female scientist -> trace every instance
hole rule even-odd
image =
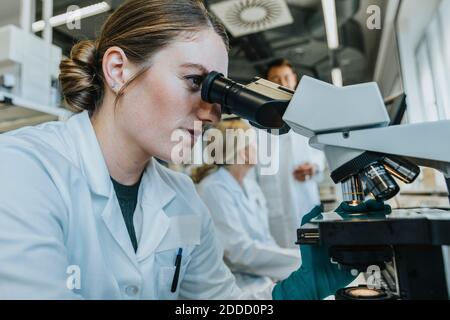
[[[240,298],[242,294],[229,270],[223,262],[221,252],[207,208],[199,198],[189,178],[162,167],[154,158],[170,161],[171,151],[178,142],[171,139],[173,131],[181,132],[190,147],[201,132],[194,130],[194,121],[216,123],[221,115],[220,107],[201,101],[200,90],[202,80],[211,69],[227,75],[227,38],[223,28],[211,18],[199,0],[132,0],[124,3],[108,18],[97,41],[84,41],[74,46],[69,58],[62,61],[60,67],[60,84],[67,104],[79,112],[66,122],[54,122],[19,130],[0,136],[0,298],[53,299],[217,299]],[[326,256],[318,247],[289,278],[262,292],[258,297],[281,299],[318,299],[347,284],[352,276],[317,258]]]
[[[238,119],[230,119],[219,123],[216,127],[218,134],[222,135],[223,149],[220,155],[224,155],[223,159],[217,159],[214,164],[206,164],[195,169],[192,176],[194,181],[200,183],[198,187],[199,193],[202,199],[208,207],[218,234],[218,239],[224,250],[224,260],[235,276],[238,286],[245,291],[257,291],[273,283],[273,280],[281,280],[286,278],[294,271],[299,268],[300,260],[298,249],[287,249],[279,247],[271,235],[269,228],[268,213],[265,197],[254,178],[247,175],[256,162],[256,145],[251,139],[251,129],[246,123]],[[236,139],[239,143],[235,144]]]

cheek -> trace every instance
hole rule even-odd
[[[144,78],[140,85],[133,89],[132,99],[131,103],[135,112],[135,117],[140,127],[152,128],[161,133],[167,134],[167,132],[175,129],[180,123],[183,118],[186,114],[188,107],[188,102],[185,96],[184,90],[175,79],[166,79],[149,76]]]
[[[168,79],[148,77],[144,78],[125,95],[121,109],[125,114],[122,115],[123,123],[129,133],[141,148],[145,150],[151,155],[158,156],[166,160],[170,155],[172,148],[179,142],[171,141],[174,137],[180,137],[180,132],[175,130],[190,124],[186,121],[193,116],[190,115],[194,109],[195,101],[195,96],[186,89],[178,78],[172,79]],[[182,140],[190,142],[190,135],[183,133],[187,136]]]

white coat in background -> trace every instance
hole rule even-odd
[[[218,234],[218,238],[224,250],[224,260],[236,277],[238,285],[244,290],[249,291],[253,290],[257,291],[273,281],[281,280],[286,278],[300,266],[300,257],[299,250],[282,248],[277,245],[270,233],[268,222],[268,217],[265,198],[256,182],[250,177],[244,178],[242,187],[238,182],[224,167],[206,177],[198,186],[199,194],[208,207]]]
[[[223,262],[222,255],[208,211],[196,192],[193,184],[188,177],[170,170],[151,160],[142,178],[134,221],[138,239],[138,250],[134,252],[104,159],[87,112],[71,117],[67,122],[53,122],[12,132],[0,136],[0,258],[0,299],[177,299],[225,299],[242,298],[242,293],[236,284],[232,274]],[[178,287],[175,293],[170,291],[175,269],[174,264],[179,247],[184,249]],[[245,298],[271,298],[271,287],[265,291]]]
[[[300,225],[302,217],[317,205],[320,205],[320,198],[318,184],[323,177],[322,173],[324,169],[325,158],[322,152],[309,146],[308,139],[291,131],[289,133],[279,136],[279,153],[271,156],[279,156],[279,170],[275,174],[267,175],[261,174],[261,167],[259,164],[255,169],[256,179],[264,194],[268,205],[269,215],[269,224],[271,232],[276,241],[281,247],[288,248],[292,248],[299,247],[294,243],[298,240],[296,232]],[[293,173],[296,167],[305,162],[308,162],[315,165],[318,172],[312,179],[302,182],[295,179]]]

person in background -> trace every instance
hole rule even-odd
[[[269,225],[273,236],[280,246],[294,249],[296,240],[296,228],[304,215],[320,203],[318,184],[322,178],[322,173],[325,161],[323,153],[309,146],[308,139],[291,131],[279,137],[279,153],[275,156],[279,156],[279,170],[273,175],[261,175],[260,167],[256,169],[256,178],[267,200],[269,212]],[[269,64],[266,75],[268,80],[293,90],[297,87],[298,78],[291,64],[285,59],[278,59]]]
[[[235,118],[221,122],[215,127],[223,137],[223,152],[225,161],[219,161],[215,158],[216,163],[211,165],[204,165],[195,169],[192,174],[194,182],[199,183],[198,190],[201,197],[209,209],[218,234],[219,241],[224,248],[224,260],[235,276],[238,285],[241,289],[251,291],[258,291],[265,286],[270,286],[275,281],[282,280],[299,267],[300,261],[298,249],[288,249],[279,247],[269,232],[268,216],[265,197],[255,180],[248,176],[248,172],[252,169],[256,152],[256,144],[243,136],[247,130],[253,130],[243,121]],[[233,136],[230,131],[246,142],[231,148],[229,146]],[[227,147],[232,151],[227,153]]]

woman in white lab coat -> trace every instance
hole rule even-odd
[[[78,113],[65,122],[54,122],[22,129],[0,136],[0,299],[173,299],[177,298],[196,299],[241,298],[242,293],[222,259],[222,255],[208,211],[198,196],[190,179],[161,166],[155,158],[169,161],[177,156],[180,150],[190,150],[200,132],[194,122],[216,123],[220,116],[220,107],[202,101],[200,94],[201,81],[211,69],[227,74],[227,39],[224,29],[208,14],[200,0],[129,0],[109,16],[97,41],[82,41],[73,48],[70,57],[60,63],[60,82],[65,101]],[[310,288],[304,286],[304,272],[293,273],[289,280],[250,297],[290,297],[296,289],[301,294],[293,297],[321,297],[331,291],[318,289],[312,276]],[[328,270],[320,275],[328,276]]]
[[[106,22],[97,41],[84,41],[73,47],[70,58],[61,62],[60,81],[65,100],[78,113],[65,122],[53,122],[8,133],[0,136],[0,299],[28,298],[37,299],[82,298],[87,299],[173,299],[179,297],[190,299],[236,298],[241,295],[232,275],[223,263],[207,209],[199,198],[190,179],[162,167],[154,158],[170,160],[172,148],[180,143],[189,148],[200,132],[194,131],[194,121],[217,122],[220,116],[220,107],[201,101],[199,89],[202,79],[210,69],[227,73],[227,39],[224,29],[211,18],[200,1],[132,0],[119,7]],[[185,139],[173,141],[172,132],[177,132]],[[271,298],[269,289],[263,297]]]
[[[198,189],[201,197],[208,207],[218,234],[220,243],[224,250],[224,260],[233,272],[240,288],[247,291],[257,291],[277,281],[287,278],[289,274],[298,268],[300,263],[299,251],[295,249],[286,249],[278,246],[270,233],[268,221],[268,215],[265,197],[253,177],[248,174],[254,165],[256,156],[256,147],[255,142],[251,140],[251,128],[245,123],[238,119],[231,119],[220,122],[216,127],[223,138],[218,140],[223,141],[223,151],[217,154],[224,155],[223,161],[214,159],[216,164],[202,166],[193,170],[194,181],[200,182]],[[232,145],[236,135],[238,144]]]

